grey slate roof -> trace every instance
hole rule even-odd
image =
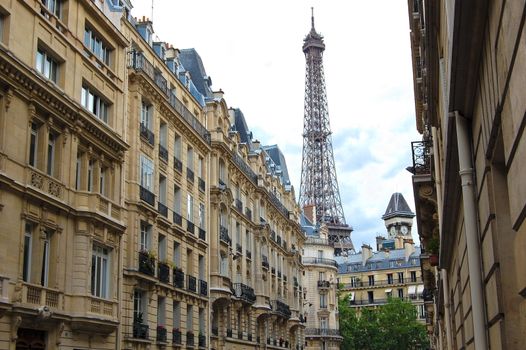
[[[179,58],[185,70],[187,70],[191,74],[192,81],[199,92],[207,98],[213,98],[213,93],[211,89],[212,81],[210,77],[206,73],[202,60],[200,56],[194,48],[184,49],[180,50]]]
[[[282,173],[282,182],[286,185],[290,185],[290,180],[288,171],[285,158],[283,154],[277,145],[271,145],[269,146],[263,146],[263,148],[278,168]]]
[[[362,253],[352,254],[346,257],[342,256],[335,257],[336,260],[339,266],[338,273],[342,273],[364,271],[369,271],[393,268],[393,263],[397,268],[401,267],[420,266],[420,261],[419,257],[421,253],[421,247],[415,247],[415,251],[410,256],[407,262],[405,260],[405,249],[398,249],[390,250],[388,253],[384,251],[374,252],[371,258],[369,258],[364,267],[362,263]]]
[[[234,111],[234,122],[233,129],[239,133],[241,143],[245,143],[249,146],[249,150],[252,150],[252,133],[250,132],[243,113],[238,107]]]
[[[305,215],[304,216],[303,210],[300,215],[300,224],[303,230],[307,236],[319,236],[319,233],[316,226],[312,223],[309,220]]]
[[[416,216],[411,210],[402,194],[397,192],[392,195],[388,205],[384,214],[381,219],[385,220],[394,217],[403,217],[412,218]]]

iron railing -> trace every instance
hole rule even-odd
[[[187,290],[191,292],[196,292],[197,290],[197,285],[196,281],[197,281],[196,277],[188,275],[187,276],[187,280],[188,278],[187,285]]]
[[[228,229],[225,227],[224,226],[220,226],[220,240],[228,244],[229,246],[231,243],[231,239],[228,233]]]
[[[208,286],[207,281],[201,280],[200,278],[199,283],[199,291],[200,295],[207,296],[208,294]]]
[[[305,331],[305,335],[324,336],[340,336],[340,333],[338,329],[322,328],[306,328]]]
[[[159,144],[159,149],[158,154],[159,152],[159,157],[165,161],[168,162],[168,151],[163,145]]]
[[[178,171],[180,173],[182,173],[182,167],[183,169],[182,162],[182,161],[178,159],[178,158],[174,156],[174,169]]]
[[[338,265],[336,261],[331,259],[323,258],[304,257],[303,256],[302,261],[304,264],[318,264],[331,266],[336,267],[338,267]]]
[[[181,226],[182,224],[182,216],[178,213],[174,211],[173,214],[173,222],[176,224]]]
[[[142,123],[140,123],[140,135],[145,138],[148,142],[150,144],[153,146],[154,144],[155,137],[153,132],[145,125]]]
[[[151,192],[147,189],[141,186],[139,186],[140,188],[140,199],[144,201],[154,207],[155,201],[155,194]]]
[[[244,301],[248,303],[253,304],[256,300],[256,296],[253,288],[246,285],[242,283],[234,283],[233,285],[234,291],[234,295]]]
[[[415,141],[410,143],[412,147],[413,169],[413,173],[416,175],[431,175],[431,166],[432,162],[431,157],[431,148],[432,144],[431,141]]]
[[[233,153],[232,159],[233,161],[242,172],[246,175],[249,180],[255,184],[257,183],[257,177],[256,173],[252,170],[248,164],[246,164],[244,160],[237,153]]]
[[[158,202],[158,211],[162,216],[167,217],[168,217],[168,207],[164,204],[160,202]]]
[[[183,269],[174,268],[173,271],[173,284],[176,288],[180,288],[183,289],[184,287],[185,274],[184,273],[182,270]]]

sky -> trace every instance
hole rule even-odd
[[[207,73],[211,78],[214,92],[222,88],[228,106],[242,109],[253,136],[265,145],[278,144],[286,158],[289,173],[297,198],[300,190],[304,102],[305,58],[302,49],[303,40],[311,26],[311,7],[314,7],[315,28],[324,38],[326,47],[323,59],[334,154],[341,199],[347,223],[353,226],[352,240],[358,251],[364,242],[375,247],[375,238],[378,234],[385,235],[386,231],[382,218],[392,193],[401,192],[414,212],[414,203],[410,173],[404,169],[412,163],[410,142],[422,139],[416,130],[413,91],[407,0],[378,0],[374,1],[340,0],[270,0],[264,1],[226,0],[175,1],[171,0],[154,0],[152,13],[152,0],[134,0],[132,14],[135,18],[145,16],[153,19],[153,27],[158,40],[167,42],[180,49],[195,48],[201,57]],[[413,237],[417,243],[416,222]]]

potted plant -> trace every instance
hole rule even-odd
[[[429,259],[431,266],[438,266],[439,262],[439,240],[435,237],[433,237],[427,242],[426,247],[426,251],[427,251],[429,255]]]

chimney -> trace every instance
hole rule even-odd
[[[224,93],[222,89],[219,89],[219,91],[214,91],[213,94],[214,99],[223,99]]]
[[[310,222],[314,225],[316,224],[315,207],[314,205],[307,205],[303,207],[304,214]]]
[[[403,249],[404,247],[404,238],[402,236],[398,235],[394,238],[395,242],[395,249]]]
[[[372,257],[372,250],[371,246],[364,244],[363,244],[361,248],[362,248],[362,265],[365,266],[368,259]]]
[[[377,251],[383,250],[383,242],[385,239],[385,238],[381,236],[377,236],[376,238],[376,242],[377,248],[376,246]]]
[[[410,256],[414,251],[415,253],[414,242],[412,239],[404,239],[403,242],[404,249],[405,261],[407,262]]]

